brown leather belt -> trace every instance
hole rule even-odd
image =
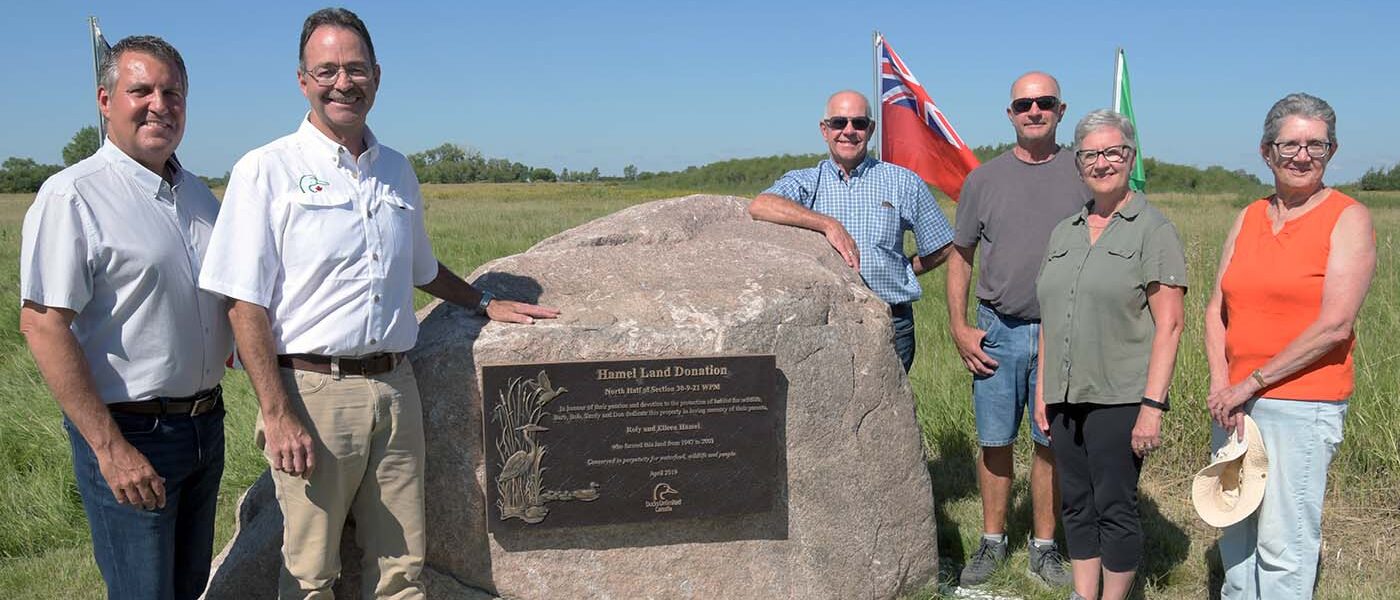
[[[381,353],[357,358],[327,356],[311,354],[290,354],[278,356],[278,364],[283,367],[334,375],[347,375],[374,376],[392,371],[406,356],[402,353]]]
[[[202,391],[190,396],[176,398],[162,397],[141,401],[116,403],[107,405],[110,411],[128,414],[161,416],[176,415],[198,416],[212,411],[222,404],[222,393],[221,386],[217,385],[212,388]]]

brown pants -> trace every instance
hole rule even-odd
[[[425,596],[420,578],[425,547],[423,486],[424,444],[420,398],[411,366],[406,360],[390,372],[373,377],[347,376],[340,378],[310,371],[281,369],[282,380],[294,410],[315,441],[315,467],[308,480],[274,470],[272,474],[280,507],[284,515],[283,568],[279,581],[280,599],[332,599],[331,589],[341,570],[339,550],[346,516],[353,513],[356,524],[356,541],[363,550],[363,598],[421,599]],[[261,419],[255,435],[259,449],[264,445]]]

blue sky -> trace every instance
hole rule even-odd
[[[1395,137],[1400,128],[1385,117],[1400,97],[1395,23],[1400,23],[1400,3],[1336,1],[1113,3],[910,2],[556,1],[529,2],[348,2],[369,26],[385,76],[370,123],[382,141],[408,154],[449,141],[534,166],[619,174],[627,163],[644,170],[672,170],[730,158],[824,150],[816,127],[826,95],[840,88],[872,89],[871,31],[881,30],[969,144],[1010,142],[1013,133],[1004,115],[1011,80],[1029,69],[1045,69],[1060,78],[1071,124],[1089,110],[1111,105],[1114,48],[1127,51],[1144,154],[1171,162],[1239,168],[1267,175],[1256,151],[1263,117],[1271,103],[1291,91],[1306,91],[1327,99],[1338,111],[1340,152],[1328,170],[1331,183],[1356,180],[1367,168],[1400,163]],[[293,130],[307,107],[293,80],[301,20],[323,3],[285,2],[23,2],[6,7],[0,37],[8,93],[0,94],[0,114],[6,115],[0,157],[27,156],[54,164],[75,130],[96,120],[86,16],[96,14],[109,41],[140,32],[161,35],[181,49],[191,73],[187,134],[179,152],[188,167],[202,174],[221,175],[246,151]]]

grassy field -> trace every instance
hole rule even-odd
[[[89,552],[86,525],[76,493],[58,408],[50,398],[17,331],[18,252],[21,221],[32,195],[0,195],[0,448],[0,597],[53,598],[101,598],[102,586]],[[1400,194],[1364,194],[1359,198],[1373,208],[1381,263],[1359,323],[1358,380],[1345,430],[1346,439],[1331,472],[1325,521],[1323,565],[1319,599],[1391,598],[1400,587],[1400,560],[1391,549],[1400,543],[1400,435],[1389,419],[1400,412],[1400,336],[1388,335],[1400,328],[1400,274],[1394,262],[1400,230]],[[1172,389],[1175,408],[1165,421],[1165,446],[1148,462],[1143,479],[1148,547],[1142,588],[1146,598],[1209,598],[1220,572],[1212,547],[1216,532],[1196,519],[1187,501],[1190,477],[1206,458],[1209,424],[1203,405],[1208,385],[1200,318],[1224,234],[1242,199],[1161,194],[1151,197],[1176,223],[1186,245],[1192,287],[1187,297],[1188,324]],[[607,184],[505,184],[425,187],[429,231],[440,259],[463,275],[491,258],[519,252],[546,236],[638,202],[683,194],[679,191]],[[980,506],[976,491],[969,379],[947,337],[942,270],[923,277],[927,297],[916,305],[920,349],[912,376],[937,500],[940,552],[952,574],[975,546],[980,532]],[[218,545],[230,536],[234,502],[265,465],[251,442],[255,405],[243,374],[232,372],[224,379],[229,404],[227,469],[220,500]],[[992,583],[1001,590],[1029,598],[1062,598],[1061,594],[1038,589],[1023,575],[1025,555],[1022,550]],[[1025,539],[1030,500],[1023,479],[1016,485],[1010,537]],[[1030,449],[1024,439],[1018,449],[1018,475],[1024,475]],[[932,587],[917,598],[939,597]]]

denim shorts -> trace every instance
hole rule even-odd
[[[979,445],[983,447],[1000,447],[1014,444],[1024,414],[1031,430],[1032,439],[1041,446],[1049,447],[1049,438],[1034,425],[1033,412],[1037,373],[1039,322],[1001,315],[985,304],[979,304],[977,311],[977,327],[987,333],[982,341],[982,350],[999,364],[991,376],[973,376],[973,404]]]

